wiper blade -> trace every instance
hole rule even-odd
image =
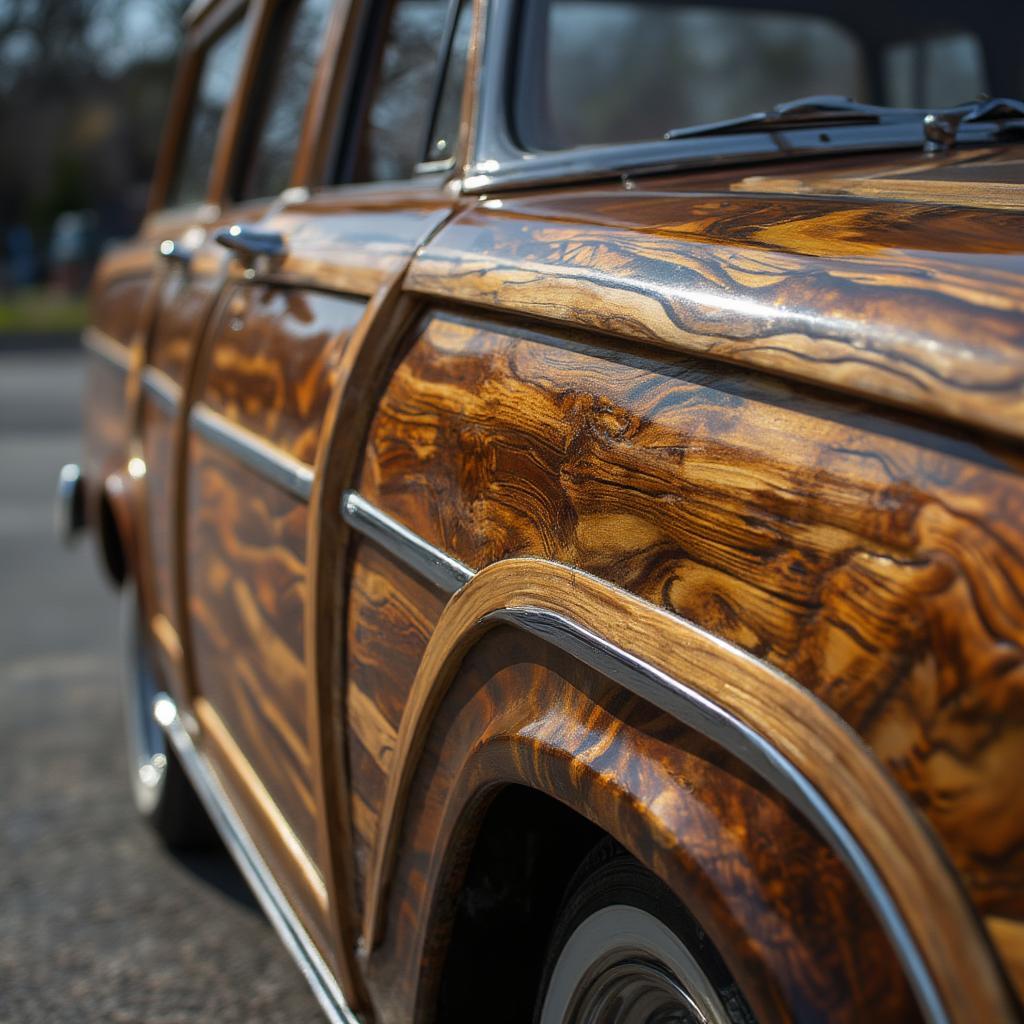
[[[921,110],[880,106],[862,103],[837,95],[814,95],[796,99],[779,104],[766,111],[755,112],[729,119],[676,128],[666,132],[664,138],[669,140],[752,130],[771,130],[801,127],[814,127],[844,123],[880,123],[887,120],[922,118],[926,112]]]

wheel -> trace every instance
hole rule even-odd
[[[659,879],[612,841],[600,843],[575,874],[555,925],[534,1024],[754,1024],[751,1012],[721,958],[695,920]]]
[[[126,587],[123,609],[123,628],[125,636],[124,705],[129,773],[133,801],[140,815],[147,820],[168,846],[181,849],[207,848],[215,842],[214,830],[182,766],[154,715],[155,700],[162,689],[159,681],[148,635],[143,626],[136,594]]]

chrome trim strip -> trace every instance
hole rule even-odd
[[[190,410],[189,421],[192,428],[205,439],[230,454],[265,479],[304,501],[309,501],[315,472],[311,466],[275,447],[247,429],[236,424],[204,403],[198,401]]]
[[[626,688],[730,752],[784,795],[819,831],[857,879],[866,898],[874,908],[901,961],[927,1020],[935,1024],[947,1024],[949,1018],[941,997],[913,937],[875,866],[837,813],[808,778],[762,735],[704,696],[558,613],[533,606],[493,611],[482,621],[513,626],[557,647]],[[725,643],[709,633],[708,638]]]
[[[454,593],[475,576],[473,570],[438,549],[364,499],[356,492],[350,490],[343,495],[341,513],[344,520],[353,530],[377,542],[417,575],[449,594]]]
[[[179,384],[165,372],[154,366],[148,365],[143,368],[142,375],[143,388],[161,410],[169,416],[173,416],[180,406],[182,398],[182,390]]]
[[[82,333],[82,346],[89,352],[115,368],[127,373],[131,365],[131,353],[129,348],[98,328],[87,326]]]
[[[171,740],[182,764],[216,828],[268,918],[303,975],[332,1024],[359,1024],[358,1018],[349,1007],[332,973],[286,899],[229,799],[216,775],[196,748],[181,720],[173,700],[165,694],[159,694],[154,704],[154,715]]]

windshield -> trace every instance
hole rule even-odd
[[[987,95],[1020,96],[1024,93],[1024,2],[896,0],[804,0],[696,4],[656,0],[523,0],[512,127],[522,148],[535,152],[657,139],[672,129],[733,118],[803,96],[829,94],[892,107],[950,107]]]

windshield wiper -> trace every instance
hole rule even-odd
[[[752,130],[773,130],[786,128],[827,126],[838,124],[879,123],[885,120],[922,118],[926,111],[870,105],[858,102],[846,97],[835,95],[814,95],[796,99],[779,104],[766,111],[755,112],[728,119],[677,128],[666,132],[664,138],[668,140]]]
[[[881,124],[916,120],[923,126],[925,148],[930,151],[946,149],[955,144],[961,126],[972,124],[993,124],[996,136],[1024,130],[1024,101],[1004,98],[984,98],[947,109],[890,107],[862,103],[839,95],[813,95],[781,103],[766,111],[755,112],[729,119],[681,127],[666,132],[664,138],[670,140],[749,131],[772,131],[856,124]]]

